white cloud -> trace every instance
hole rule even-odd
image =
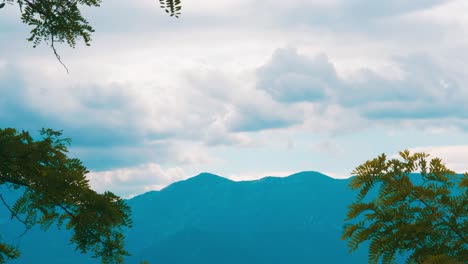
[[[412,153],[415,152],[424,152],[430,154],[430,158],[440,158],[445,163],[448,168],[460,173],[468,172],[468,161],[466,157],[468,157],[468,145],[453,145],[449,146],[427,146],[411,148],[409,149]]]
[[[45,126],[63,130],[73,141],[71,154],[84,160],[86,166],[110,179],[110,185],[129,194],[160,187],[170,181],[150,180],[128,192],[124,190],[128,178],[110,175],[144,175],[144,171],[153,172],[164,178],[177,174],[167,169],[157,169],[147,164],[193,172],[194,168],[207,171],[225,161],[225,157],[212,154],[221,148],[232,159],[243,159],[229,154],[232,150],[240,156],[254,148],[265,150],[272,146],[291,147],[279,163],[290,164],[311,153],[298,151],[305,146],[314,146],[328,152],[329,164],[334,164],[334,155],[342,155],[334,142],[336,138],[376,127],[386,127],[396,131],[419,130],[429,138],[446,133],[468,131],[467,86],[468,48],[468,22],[464,11],[468,8],[466,0],[396,0],[383,3],[375,0],[295,0],[287,1],[265,0],[260,4],[254,0],[188,1],[183,3],[182,17],[178,19],[169,18],[154,0],[129,1],[105,0],[100,8],[88,8],[84,13],[96,30],[91,47],[86,48],[80,43],[76,49],[58,46],[61,56],[72,72],[68,76],[45,44],[34,50],[26,40],[30,28],[20,22],[17,11],[10,8],[0,18],[0,66],[0,125],[35,130]],[[236,162],[238,167],[225,170],[239,172],[237,178],[256,178],[240,162]],[[265,153],[257,171],[268,171],[275,153]],[[353,146],[351,141],[349,149],[358,149],[352,156],[367,157],[369,153]],[[330,139],[317,143],[316,134]],[[310,133],[310,138],[296,139],[301,134]],[[402,144],[411,145],[411,140],[402,137]],[[343,171],[343,168],[331,168],[327,171]],[[276,174],[287,175],[296,171]],[[275,168],[292,168],[286,165]]]
[[[291,175],[295,173],[297,173],[297,171],[264,171],[258,172],[252,171],[250,172],[236,173],[228,175],[226,177],[234,181],[249,181],[261,179],[265,177],[271,176],[278,177],[286,177]]]
[[[352,174],[351,176],[351,171],[340,171],[336,172],[324,171],[320,173],[322,173],[333,178],[338,179],[347,179],[353,176]]]
[[[118,194],[126,198],[152,190],[159,190],[172,183],[178,181],[188,178],[184,170],[178,167],[166,169],[163,169],[159,164],[153,163],[148,163],[135,167],[124,168],[98,172],[90,172],[87,177],[89,179],[91,187],[98,192],[103,192],[109,190]]]
[[[313,147],[319,151],[319,152],[332,157],[335,159],[340,159],[344,158],[344,150],[340,149],[340,148],[333,140],[329,139],[325,139],[315,144],[314,145]]]
[[[425,119],[432,120],[440,118],[453,118],[468,119],[468,110],[463,102],[468,98],[468,92],[463,88],[468,82],[463,76],[445,68],[444,63],[429,56],[418,54],[394,59],[394,63],[399,66],[400,74],[391,78],[383,76],[377,72],[367,68],[358,69],[346,79],[338,76],[334,64],[323,55],[311,57],[300,54],[295,49],[278,49],[272,56],[271,60],[257,71],[257,88],[269,93],[276,101],[287,103],[307,102],[328,107],[338,104],[338,108],[344,108],[345,118],[352,116],[353,111],[359,113],[362,118],[377,121],[388,119],[404,120],[409,119]]]
[[[357,110],[346,108],[338,104],[330,104],[307,109],[305,122],[301,128],[315,133],[335,135],[343,135],[350,134],[357,131],[361,131],[370,126],[371,126],[370,122],[361,116]]]
[[[298,54],[296,49],[289,48],[287,49],[278,49],[272,54],[272,58],[268,63],[257,70],[258,81],[257,88],[265,91],[270,94],[273,98],[281,102],[320,101],[326,100],[326,94],[331,92],[331,88],[336,89],[341,85],[334,67],[329,61],[325,54],[320,54],[312,58]]]

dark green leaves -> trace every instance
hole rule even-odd
[[[86,46],[90,46],[91,38],[91,34],[95,31],[89,23],[82,15],[81,10],[84,6],[95,7],[99,7],[101,0],[3,0],[9,3],[17,3],[21,11],[21,18],[22,22],[32,27],[30,36],[26,39],[33,43],[33,47],[37,47],[40,43],[45,42],[52,48],[55,55],[58,60],[65,68],[68,71],[57,52],[55,45],[57,43],[67,43],[70,47],[74,48],[79,40],[82,40]],[[160,0],[161,7],[171,16],[179,17],[181,8],[181,0]],[[0,8],[5,7],[5,2],[0,4]]]
[[[177,19],[180,15],[181,5],[181,1],[179,0],[159,0],[161,9],[162,8],[165,9],[166,13],[170,14],[170,16],[175,16]]]
[[[94,30],[87,20],[82,15],[81,10],[82,6],[99,7],[101,0],[43,0],[39,1],[21,0],[16,0],[22,11],[21,20],[27,25],[32,26],[31,35],[27,40],[33,42],[35,47],[45,40],[52,48],[55,43],[66,43],[71,47],[75,47],[79,39],[82,39],[86,45],[90,46],[91,34]],[[179,17],[181,8],[181,0],[160,0],[160,6],[171,16]],[[4,7],[5,3],[0,3],[0,8]]]
[[[82,5],[91,6],[99,6],[100,1],[83,1],[63,0],[53,1],[49,0],[43,1],[30,1],[18,0],[25,5],[21,18],[24,23],[32,26],[31,35],[27,40],[32,41],[35,47],[43,41],[47,41],[52,46],[56,43],[66,42],[70,47],[76,47],[76,41],[81,38],[87,46],[91,40],[90,35],[94,30],[82,16],[80,9]]]
[[[14,247],[10,246],[0,242],[0,263],[5,263],[7,260],[11,259],[15,259],[19,257],[20,256],[20,252]]]
[[[110,192],[99,194],[91,189],[86,178],[87,170],[82,164],[80,160],[67,157],[67,147],[69,140],[61,137],[61,132],[48,129],[41,131],[42,139],[36,141],[26,132],[18,132],[14,129],[0,129],[0,184],[7,185],[23,191],[22,196],[11,205],[0,199],[10,212],[12,218],[17,220],[24,224],[26,229],[38,224],[45,230],[54,223],[60,226],[64,226],[72,231],[71,241],[81,253],[85,253],[90,251],[105,264],[123,263],[123,256],[128,255],[124,248],[123,228],[131,226],[130,209],[122,199]],[[15,250],[7,245],[0,243],[0,257],[3,249],[3,256],[0,261],[16,256]]]

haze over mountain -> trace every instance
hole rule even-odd
[[[138,263],[142,260],[160,264],[195,263],[253,263],[257,264],[284,263],[367,263],[367,249],[363,248],[350,255],[345,242],[340,239],[347,207],[354,200],[354,195],[347,187],[349,180],[334,179],[317,172],[302,172],[284,178],[268,177],[259,180],[235,182],[213,174],[203,173],[189,179],[175,183],[159,191],[152,191],[128,200],[128,204],[132,207],[134,227],[126,232],[128,248],[133,256],[128,258],[128,263]],[[37,228],[15,240],[22,251],[22,257],[13,263],[98,263],[98,261],[74,252],[72,247],[66,246],[69,235],[66,231],[58,231],[54,228],[46,232],[42,232]],[[0,228],[10,238],[21,233],[18,224],[14,225],[3,214]]]

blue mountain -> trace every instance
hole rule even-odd
[[[127,200],[132,209],[133,227],[126,232],[127,246],[132,255],[126,262],[137,263],[142,260],[147,260],[151,263],[164,264],[201,263],[205,264],[232,263],[260,264],[289,263],[293,264],[318,263],[367,263],[367,247],[353,253],[349,253],[345,242],[340,239],[347,207],[354,200],[355,194],[348,189],[349,180],[334,179],[317,172],[302,172],[285,177],[266,177],[260,180],[236,182],[213,174],[204,173],[183,181],[177,182],[159,191],[152,191]],[[0,229],[6,240],[14,242],[22,250],[22,257],[17,261],[10,263],[99,263],[99,261],[75,252],[74,247],[68,244],[69,235],[66,231],[53,228],[45,233],[37,227],[21,237],[16,236],[21,233],[21,226],[5,220],[5,212],[0,210]]]

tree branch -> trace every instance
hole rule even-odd
[[[51,39],[51,45],[50,45],[53,51],[55,56],[56,56],[56,58],[59,62],[65,69],[67,73],[68,74],[69,74],[69,70],[66,66],[62,61],[61,58],[57,52],[57,51],[54,45],[55,41],[54,42],[54,37],[52,34]]]
[[[24,232],[18,237],[22,237],[25,233],[26,234],[29,229],[31,229],[31,227],[26,221],[26,220],[21,219],[18,215],[16,211],[15,213],[5,200],[3,196],[0,193],[0,199],[7,209],[10,211],[11,215],[11,219],[15,218],[25,226],[25,229]]]
[[[438,212],[424,200],[420,197],[417,196],[413,194],[416,199],[421,202],[428,208],[432,211],[432,213],[436,215],[438,219],[444,223],[460,238],[463,242],[468,244],[468,240],[460,233],[459,234],[459,230],[455,229],[446,219],[440,216],[438,216]]]
[[[69,74],[69,70],[66,66],[61,59],[61,58],[56,49],[54,44],[55,42],[54,38],[54,34],[51,34],[51,41],[50,46],[52,49],[56,58],[59,62],[65,69],[67,73],[68,74]],[[21,4],[22,1],[23,1],[35,11],[40,15],[45,16],[43,17],[48,17],[47,14],[44,13],[39,9],[35,7],[34,3],[28,0],[27,0],[18,1],[22,13]]]

